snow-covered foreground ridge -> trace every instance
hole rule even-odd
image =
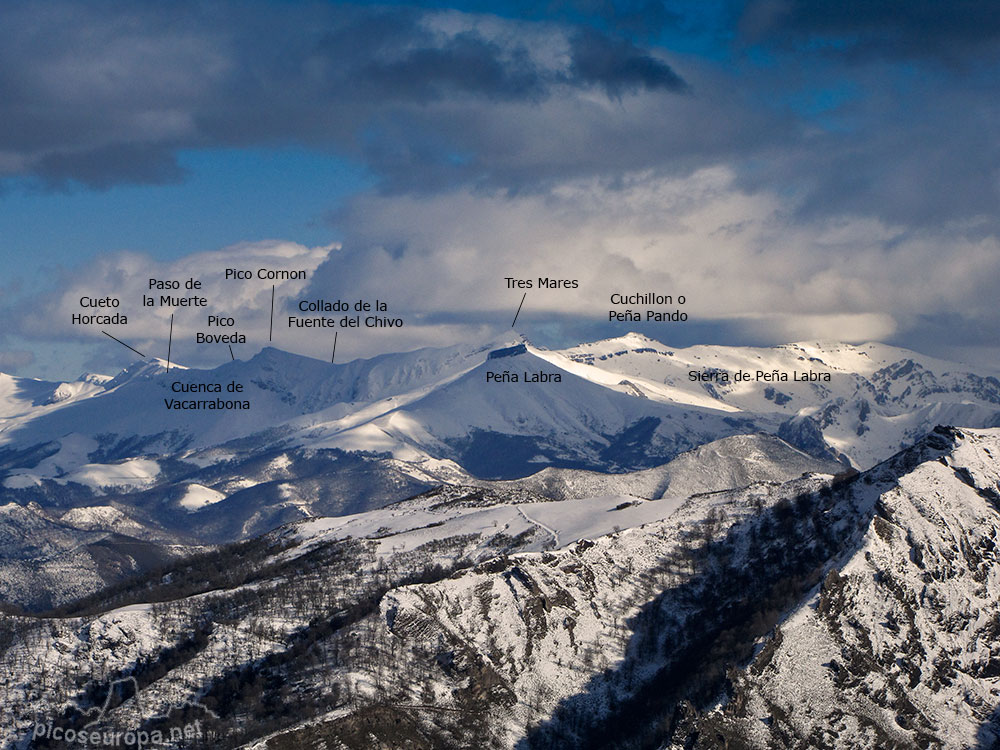
[[[529,507],[484,512],[474,503],[466,519],[454,508],[426,513],[412,502],[393,504],[383,512],[362,512],[418,493],[432,485],[406,474],[398,461],[299,450],[256,453],[191,470],[153,488],[89,498],[85,495],[69,510],[57,495],[45,506],[33,501],[24,506],[12,501],[0,507],[0,600],[38,611],[87,595],[194,549],[192,542],[224,543],[265,532],[293,519],[335,515],[321,521],[333,537],[358,535],[358,529],[393,531],[395,548],[403,538],[430,540],[466,521],[472,529],[500,525],[515,537],[536,523],[525,514]],[[663,512],[695,493],[725,490],[761,482],[783,482],[809,472],[836,473],[843,468],[837,463],[815,459],[770,435],[738,435],[709,443],[656,468],[620,474],[549,468],[529,478],[500,482],[468,479],[497,501],[537,504],[540,529],[565,507],[570,526],[557,522],[545,544],[601,533],[644,519],[661,518]]]
[[[107,711],[108,721],[127,727],[186,705],[185,720],[198,716],[211,734],[200,747],[468,748],[747,747],[856,748],[993,748],[993,712],[1000,699],[996,682],[1000,513],[1000,431],[939,428],[907,450],[857,476],[808,476],[672,500],[613,497],[548,502],[522,488],[444,487],[386,508],[354,516],[301,522],[100,594],[57,618],[6,617],[1,724],[10,748],[39,715],[67,727],[102,694],[100,686],[133,676],[138,691]]]
[[[670,748],[766,747],[863,747],[994,748],[1000,745],[1000,521],[1000,431],[939,430],[922,447],[864,475],[855,494],[869,497],[870,517],[853,547],[835,561],[821,582],[762,644],[752,662],[732,680],[727,701],[717,708],[687,717],[682,738],[704,737],[693,745],[675,741]]]

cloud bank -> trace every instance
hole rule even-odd
[[[568,341],[581,329],[612,337],[637,329],[671,345],[691,343],[689,323],[608,322],[612,294],[654,293],[687,298],[683,306],[692,326],[714,327],[761,343],[811,339],[855,341],[890,340],[941,347],[960,335],[994,325],[994,280],[1000,277],[1000,246],[994,236],[977,236],[974,226],[917,231],[860,217],[803,222],[779,195],[743,190],[732,170],[717,166],[685,177],[663,177],[647,171],[626,175],[611,185],[597,179],[567,180],[545,194],[510,195],[465,189],[425,196],[363,195],[336,217],[349,235],[343,245],[313,248],[278,241],[240,245],[163,264],[133,253],[116,254],[67,275],[40,312],[23,313],[18,326],[32,337],[66,340],[87,336],[100,341],[101,330],[69,325],[82,295],[118,294],[133,316],[128,326],[108,330],[147,354],[165,356],[170,312],[175,312],[173,358],[187,365],[211,366],[230,357],[226,345],[194,343],[209,314],[233,315],[248,344],[234,347],[237,356],[246,356],[269,344],[325,359],[331,355],[334,329],[290,329],[286,322],[301,300],[383,301],[389,316],[403,318],[402,329],[339,330],[339,356],[346,359],[389,351],[488,339],[508,332],[524,291],[508,286],[506,277],[578,279],[578,288],[528,291],[517,328],[538,341]],[[150,278],[202,279],[208,308],[142,308],[138,301]],[[225,281],[226,268],[308,269],[309,280],[277,282],[274,339],[269,343],[271,281]],[[949,318],[948,333],[927,330],[926,318]],[[129,353],[107,343],[105,351],[127,359]],[[648,305],[632,305],[643,314]]]
[[[308,281],[282,287],[279,300],[301,295],[384,299],[406,328],[347,336],[340,344],[344,358],[492,335],[508,327],[521,295],[504,284],[504,277],[577,277],[579,289],[529,294],[518,327],[556,343],[584,335],[613,335],[632,327],[607,321],[610,293],[652,290],[686,297],[691,326],[644,330],[665,341],[750,339],[769,343],[793,338],[888,339],[920,349],[991,346],[1000,330],[993,300],[1000,253],[1000,142],[993,133],[1000,114],[1000,20],[981,3],[812,3],[784,0],[667,6],[651,2],[518,4],[488,9],[472,3],[443,7],[203,1],[135,5],[14,1],[0,8],[0,190],[106,190],[125,183],[154,184],[186,179],[176,157],[183,150],[297,147],[351,159],[372,174],[374,185],[325,218],[343,246],[315,248],[279,241],[235,246],[158,265],[143,253],[118,253],[65,272],[32,316],[14,309],[17,331],[41,341],[80,336],[65,322],[82,289],[130,290],[148,274],[207,276],[203,269],[238,260],[306,263],[314,273]],[[215,286],[209,299],[261,344],[271,285]],[[137,347],[164,352],[166,310],[155,310],[127,329]],[[282,331],[280,346],[326,358],[329,342],[315,331]],[[211,364],[228,351],[193,347],[181,356],[193,364]],[[186,311],[176,319],[183,342],[194,333]]]

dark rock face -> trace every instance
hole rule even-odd
[[[526,345],[522,344],[519,344],[514,346],[495,350],[490,352],[487,359],[493,360],[521,355],[527,353]]]
[[[796,416],[786,421],[779,426],[777,436],[811,456],[822,459],[836,461],[850,467],[850,460],[827,443],[820,427],[816,420],[807,416]]]

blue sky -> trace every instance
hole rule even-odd
[[[0,200],[4,209],[0,216],[0,250],[4,267],[16,267],[19,258],[31,257],[41,264],[71,264],[100,253],[123,249],[144,251],[161,260],[241,242],[270,238],[287,238],[307,244],[321,244],[337,237],[323,217],[346,197],[369,188],[373,180],[363,166],[333,154],[290,147],[278,148],[180,150],[176,157],[184,175],[167,184],[124,184],[96,190],[72,183],[57,189],[44,189],[23,180],[11,180]]]
[[[166,275],[201,266],[220,311],[235,311],[251,336],[243,356],[262,344],[256,290],[240,303],[211,274],[242,252],[277,263],[314,262],[310,283],[288,295],[343,294],[386,298],[407,321],[406,332],[349,337],[342,350],[348,357],[500,334],[511,313],[504,275],[573,274],[582,282],[578,294],[532,294],[518,323],[526,335],[553,346],[628,330],[607,320],[609,291],[652,288],[689,296],[690,326],[638,326],[666,343],[775,343],[793,338],[877,339],[979,362],[994,361],[1000,324],[993,300],[999,275],[1000,146],[994,133],[1000,104],[1000,11],[988,3],[889,2],[579,0],[547,3],[392,3],[214,2],[183,0],[177,3],[11,2],[0,8],[0,248],[6,325],[0,339],[0,370],[52,377],[73,376],[81,366],[108,370],[128,362],[99,332],[68,326],[67,312],[82,290],[135,297],[150,268]],[[164,346],[159,318],[138,316],[118,333],[156,352]],[[192,365],[214,364],[221,353],[182,340],[180,351]],[[289,338],[281,345],[320,357],[328,342]]]

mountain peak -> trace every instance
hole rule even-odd
[[[661,342],[637,332],[628,332],[622,336],[605,339],[593,342],[583,342],[568,351],[616,348],[623,348],[631,350],[642,349],[650,349],[663,350],[667,346]]]
[[[314,363],[323,361],[316,358],[301,354],[291,352],[272,346],[265,346],[249,360],[250,362],[285,363],[298,362],[296,363],[307,362]]]
[[[138,378],[149,379],[174,369],[179,370],[188,370],[185,366],[156,357],[148,357],[128,365],[113,378],[103,383],[106,389],[110,389],[129,381]]]
[[[663,343],[637,332],[630,332],[615,340],[621,341],[621,342],[630,346],[643,347],[662,347]]]

